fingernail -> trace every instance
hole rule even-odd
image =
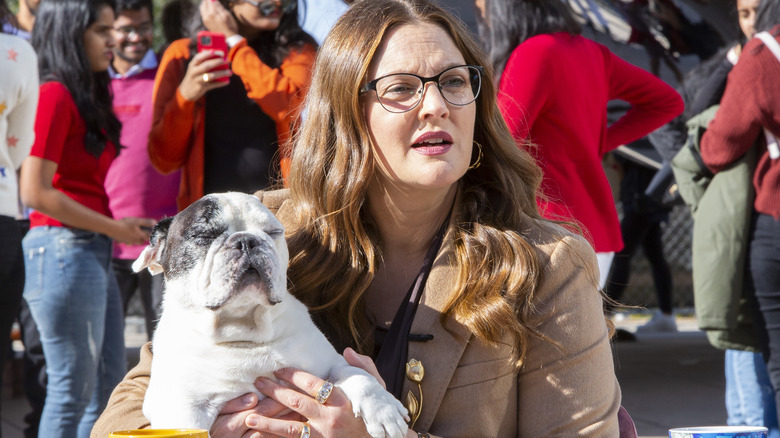
[[[255,380],[254,384],[257,388],[262,390],[263,388],[267,386],[267,379],[263,378],[259,378]]]
[[[248,415],[245,421],[245,424],[249,427],[254,427],[258,425],[258,421],[257,416],[253,415]]]
[[[255,395],[250,393],[250,394],[245,395],[242,399],[242,402],[246,405],[253,405],[255,402]]]

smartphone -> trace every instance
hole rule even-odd
[[[227,59],[228,48],[224,34],[219,32],[205,31],[200,31],[197,35],[197,51],[200,52],[210,50],[217,52],[221,52],[221,57],[227,63],[223,66],[210,71],[228,70]],[[213,80],[221,82],[230,82],[230,75]]]

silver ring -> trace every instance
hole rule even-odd
[[[303,424],[302,422],[302,428],[300,438],[310,438],[310,427],[308,424],[308,422],[304,422]]]
[[[210,77],[209,73],[204,73],[202,76],[203,81],[206,83],[210,82]]]
[[[321,404],[325,404],[330,396],[332,392],[334,386],[332,382],[328,380],[325,380],[315,397],[316,401]]]

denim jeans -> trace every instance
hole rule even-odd
[[[50,438],[88,438],[93,425],[104,408],[112,390],[123,377],[126,371],[122,311],[117,283],[111,267],[112,243],[107,236],[89,231],[59,227],[34,227],[23,239],[26,269],[26,278],[24,295],[39,330],[47,367],[47,393],[39,429],[39,436]]]
[[[727,424],[733,426],[766,426],[769,430],[768,438],[780,438],[774,395],[762,354],[748,351],[726,350],[725,357],[726,393]]]

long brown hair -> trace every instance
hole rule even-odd
[[[457,225],[454,236],[456,265],[459,273],[452,297],[441,316],[442,324],[451,316],[469,327],[476,336],[489,342],[497,342],[508,333],[514,341],[516,366],[521,364],[529,335],[535,333],[530,324],[533,296],[540,277],[540,266],[534,247],[519,233],[539,218],[535,195],[541,180],[541,172],[531,156],[519,149],[506,126],[496,104],[493,74],[487,57],[464,24],[432,2],[425,0],[365,0],[356,2],[336,24],[320,49],[307,100],[307,119],[295,137],[289,182],[293,204],[297,207],[298,226],[289,230],[288,241],[292,257],[288,273],[296,295],[312,308],[316,320],[325,326],[337,347],[352,346],[367,354],[373,348],[373,327],[364,310],[364,295],[372,281],[379,262],[378,234],[370,228],[366,204],[366,192],[375,170],[370,137],[357,92],[367,79],[367,71],[380,43],[389,30],[407,24],[436,24],[448,33],[468,64],[485,66],[485,73],[476,111],[475,140],[482,145],[484,156],[480,167],[469,170],[459,182],[460,208],[453,213]]]

